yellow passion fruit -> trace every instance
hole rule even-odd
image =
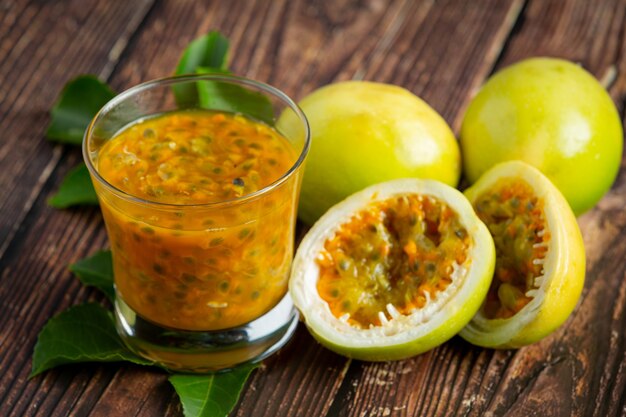
[[[458,191],[435,180],[401,179],[375,185],[355,194],[332,208],[317,222],[304,238],[295,257],[289,292],[314,337],[330,349],[350,357],[366,360],[389,360],[406,358],[428,350],[444,342],[461,330],[478,310],[489,288],[495,261],[494,245],[487,229],[474,213],[466,198]]]
[[[476,184],[465,192],[481,220],[487,225],[495,243],[496,251],[496,262],[493,280],[484,303],[472,321],[461,333],[462,337],[474,344],[487,347],[502,348],[517,348],[537,341],[550,333],[566,320],[575,307],[583,287],[585,271],[585,254],[582,238],[574,215],[567,202],[560,192],[540,171],[518,160],[497,165],[482,176]]]
[[[404,88],[388,84],[359,81],[350,81],[332,84],[314,91],[299,102],[310,124],[312,141],[303,178],[298,215],[306,224],[312,224],[330,207],[352,194],[370,185],[398,178],[413,177],[439,180],[451,186],[457,186],[461,170],[459,146],[451,130],[443,118],[425,102]],[[278,121],[279,129],[290,130],[297,121],[287,114]]]

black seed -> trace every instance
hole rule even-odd
[[[241,230],[238,235],[239,239],[244,239],[250,234],[251,230],[249,228],[245,228]]]
[[[223,238],[219,237],[217,238],[215,238],[210,241],[210,246],[212,247],[220,245],[224,240]]]
[[[251,295],[251,299],[254,300],[258,299],[260,295],[259,291],[253,291]]]
[[[343,300],[342,305],[343,310],[347,310],[349,309],[351,305],[350,301],[344,301]]]
[[[154,229],[150,227],[146,226],[144,228],[143,226],[140,230],[147,234],[152,235],[156,234],[155,233]]]
[[[137,233],[133,232],[132,234],[133,238],[136,242],[141,242],[142,240],[142,239]]]
[[[141,272],[138,275],[139,280],[143,283],[144,283],[152,281],[152,278],[151,278],[145,274]]]
[[[234,144],[241,147],[241,146],[245,145],[245,140],[243,138],[239,138],[234,141]]]
[[[256,143],[252,143],[248,146],[251,148],[256,149],[262,149],[262,146],[260,144]]]
[[[232,183],[236,186],[243,187],[245,184],[243,179],[238,177],[238,178],[233,179]]]
[[[340,261],[339,266],[340,270],[345,271],[350,267],[348,266],[350,266],[348,261],[344,259],[345,260]]]
[[[213,173],[218,174],[222,173],[222,169],[220,167],[216,167],[213,169]]]
[[[184,292],[180,292],[178,291],[174,293],[174,297],[178,299],[184,299],[186,297],[186,293]]]
[[[197,277],[194,275],[186,273],[183,273],[182,278],[184,282],[189,283],[189,284],[194,282],[197,281]]]
[[[333,289],[331,292],[331,296],[336,298],[337,297],[339,296],[339,290],[337,289]]]
[[[269,160],[268,158],[268,163],[272,166],[278,165],[277,164],[277,160],[272,158],[270,158]]]
[[[227,281],[223,281],[219,283],[219,289],[224,292],[226,292],[228,290],[229,286],[229,282]]]
[[[156,135],[154,130],[149,128],[143,131],[143,134],[144,138],[154,138]]]
[[[467,233],[465,229],[458,229],[454,232],[457,237],[461,239],[465,238],[467,235]]]
[[[162,265],[154,263],[153,266],[154,271],[158,273],[159,274],[164,274],[164,269]]]
[[[427,263],[426,266],[426,270],[429,272],[434,272],[436,269],[436,265],[433,263]]]

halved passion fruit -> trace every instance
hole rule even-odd
[[[402,179],[374,185],[349,197],[332,208],[312,227],[300,245],[294,261],[289,291],[313,336],[331,350],[350,357],[366,360],[392,360],[406,358],[426,351],[446,341],[466,325],[481,305],[491,282],[495,260],[495,248],[488,230],[475,214],[467,199],[458,191],[442,183],[430,180]]]
[[[485,301],[477,314],[460,335],[475,345],[498,348],[517,348],[537,341],[549,334],[565,321],[573,310],[583,288],[585,271],[585,254],[582,237],[574,215],[567,202],[560,192],[540,171],[523,162],[514,161],[496,165],[482,176],[477,183],[465,192],[477,214],[490,230],[496,246],[496,266],[493,280]]]

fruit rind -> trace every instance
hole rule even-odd
[[[550,235],[549,249],[544,260],[543,284],[535,293],[533,299],[514,316],[507,319],[488,319],[479,311],[469,324],[459,334],[470,343],[485,347],[498,348],[518,348],[538,341],[551,333],[565,321],[574,309],[580,296],[584,284],[585,266],[585,252],[582,237],[574,215],[566,200],[556,187],[537,169],[520,161],[512,161],[496,165],[486,173],[470,188],[464,192],[470,202],[474,202],[482,194],[499,181],[509,178],[522,179],[531,185],[539,198],[544,200],[545,219]]]
[[[312,142],[303,179],[298,215],[306,224],[312,224],[329,208],[349,195],[372,184],[404,177],[428,178],[438,180],[452,186],[457,186],[461,170],[461,157],[458,143],[452,131],[444,119],[424,101],[406,89],[393,85],[362,81],[346,81],[325,86],[311,93],[299,102],[311,126]],[[286,125],[285,121],[279,120],[279,125]]]
[[[290,282],[290,292],[294,303],[301,312],[304,320],[313,336],[329,349],[349,357],[363,360],[378,361],[402,359],[424,352],[444,342],[456,334],[465,326],[481,305],[489,288],[495,262],[495,250],[493,241],[486,227],[476,216],[470,204],[460,192],[438,181],[413,179],[400,179],[372,186],[351,196],[329,210],[313,227],[302,241],[294,260]],[[342,321],[332,314],[326,302],[321,299],[316,288],[319,268],[314,259],[322,249],[325,241],[333,236],[337,226],[347,222],[353,214],[370,202],[381,201],[410,192],[435,197],[449,205],[457,214],[472,240],[472,244],[468,252],[470,262],[464,281],[455,280],[443,293],[453,294],[451,298],[440,297],[415,313],[390,320],[389,324],[368,329],[357,329]]]
[[[565,196],[576,215],[580,215],[594,206],[610,188],[618,174],[622,155],[623,141],[622,123],[618,112],[610,96],[593,76],[578,65],[561,59],[547,58],[533,58],[519,62],[501,70],[489,79],[470,103],[463,119],[460,136],[465,177],[472,183],[496,163],[512,160],[522,160],[541,170]]]

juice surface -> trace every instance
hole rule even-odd
[[[143,200],[173,205],[162,206],[120,198],[100,186],[98,192],[113,251],[115,282],[118,293],[131,308],[145,319],[166,327],[187,330],[217,330],[244,324],[270,310],[286,293],[288,274],[292,255],[298,176],[291,178],[257,198],[213,207],[209,203],[231,201],[259,190],[281,178],[295,162],[297,155],[290,143],[272,128],[238,115],[196,110],[173,112],[133,124],[120,132],[100,149],[96,159],[97,172],[110,184],[126,193]]]
[[[295,152],[285,138],[269,126],[249,120],[243,116],[196,110],[176,112],[149,119],[133,125],[121,132],[100,150],[98,158],[98,171],[109,183],[133,196],[156,202],[175,204],[201,204],[231,200],[259,190],[275,181],[288,171],[295,161]]]

